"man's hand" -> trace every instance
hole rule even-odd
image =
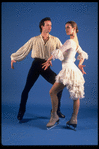
[[[48,60],[46,62],[42,64],[43,66],[41,67],[45,70],[51,65],[52,67],[52,62]]]
[[[15,60],[11,60],[11,69],[14,69],[13,63],[17,63],[16,62]]]

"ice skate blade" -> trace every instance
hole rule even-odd
[[[59,124],[59,119],[55,124],[51,126],[47,126],[47,130],[49,130],[53,128]]]
[[[21,124],[22,122],[22,120],[18,120],[17,123]]]
[[[21,123],[21,120],[18,120],[17,123]]]
[[[76,130],[77,124],[66,124],[67,128],[68,126],[69,128],[74,130],[75,132]]]

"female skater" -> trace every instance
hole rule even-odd
[[[70,35],[70,39],[67,40],[61,48],[53,51],[51,56],[43,65],[44,70],[46,70],[50,64],[50,61],[56,59],[58,59],[62,61],[62,69],[56,77],[56,81],[52,87],[50,91],[50,95],[52,104],[52,109],[50,121],[48,122],[47,127],[52,127],[55,123],[59,121],[59,118],[57,114],[58,100],[57,93],[64,89],[65,85],[69,91],[70,95],[70,96],[73,100],[73,111],[71,119],[65,124],[70,125],[71,125],[75,128],[77,125],[77,117],[79,109],[80,104],[80,100],[78,99],[84,98],[84,85],[85,81],[83,75],[83,74],[87,74],[86,73],[83,68],[86,65],[82,65],[84,61],[84,59],[88,59],[88,54],[81,49],[77,36],[78,30],[77,24],[73,21],[70,21],[65,24],[66,34],[69,35]],[[77,59],[80,60],[79,63],[78,67],[74,64],[75,60],[75,56],[78,51],[78,55]]]

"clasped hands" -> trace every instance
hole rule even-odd
[[[52,62],[48,60],[46,62],[42,64],[43,66],[41,67],[45,70],[51,65],[52,67]]]

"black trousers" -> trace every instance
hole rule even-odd
[[[51,70],[49,66],[48,69],[44,71],[44,69],[42,69],[42,63],[46,62],[46,60],[38,58],[35,58],[32,64],[28,74],[25,86],[21,96],[21,101],[19,111],[25,112],[26,108],[26,103],[28,98],[28,94],[30,90],[40,75],[48,81],[49,83],[54,84],[55,80],[56,73]],[[62,91],[58,93],[58,101],[59,99],[58,104],[58,111],[60,111],[60,101],[62,93]]]

